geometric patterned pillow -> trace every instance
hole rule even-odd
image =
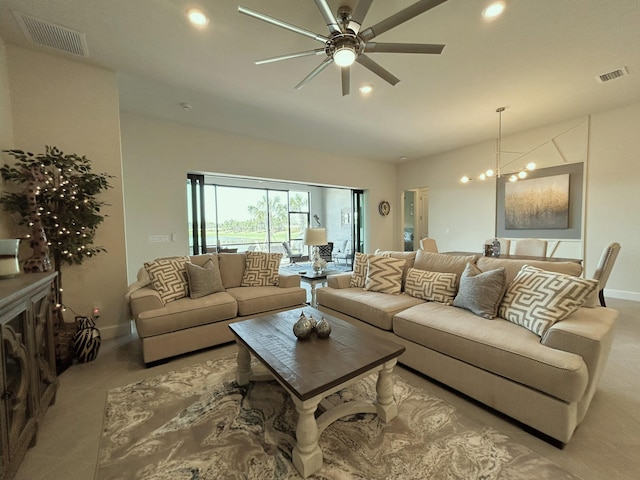
[[[365,283],[367,271],[367,261],[370,254],[364,254],[356,251],[353,264],[353,271],[350,282],[350,287],[361,288],[365,287]]]
[[[157,291],[165,304],[184,297],[188,295],[188,283],[186,273],[185,265],[190,259],[186,256],[175,257],[158,259],[152,262],[148,262],[143,265],[149,275],[153,288]]]
[[[507,320],[524,327],[542,337],[546,330],[555,323],[562,320],[581,307],[598,286],[598,280],[584,279],[569,275],[542,270],[525,264],[508,287],[499,310],[499,316]]]
[[[277,286],[279,281],[279,268],[283,254],[279,253],[255,252],[247,251],[245,269],[242,280],[241,286]]]
[[[365,288],[368,266],[368,261],[370,257],[376,256],[387,257],[391,255],[389,253],[377,254],[368,254],[357,252],[355,254],[353,265],[353,270],[349,286],[353,288]]]
[[[402,287],[402,280],[403,270],[406,260],[395,258],[371,255],[368,260],[368,264],[367,275],[365,281],[365,290],[390,294],[400,294]]]
[[[405,293],[413,297],[436,302],[442,303],[446,305],[452,305],[456,292],[457,275],[454,273],[447,273],[433,272],[411,268],[408,272],[405,284]]]

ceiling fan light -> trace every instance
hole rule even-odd
[[[488,177],[492,177],[494,175],[494,171],[492,169],[488,169],[485,173],[486,176]]]
[[[460,180],[462,184],[468,183],[470,180],[470,178],[466,176],[463,176]]]
[[[360,87],[359,90],[363,95],[370,94],[373,90],[373,85],[369,84],[367,84]]]
[[[355,61],[356,57],[356,53],[354,49],[348,46],[344,46],[337,49],[333,54],[333,59],[336,64],[341,67],[347,67],[352,65]]]
[[[530,171],[537,169],[536,168],[536,164],[534,162],[530,162],[526,165],[526,169]]]

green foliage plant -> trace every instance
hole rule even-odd
[[[18,150],[4,150],[17,161],[13,167],[6,164],[0,168],[0,174],[4,181],[27,186],[34,178],[32,171],[37,173],[39,191],[37,198],[41,221],[47,238],[50,255],[55,269],[58,274],[57,303],[62,304],[61,265],[66,264],[82,264],[84,260],[107,250],[102,247],[93,245],[97,228],[105,218],[101,211],[107,204],[97,199],[97,195],[110,187],[109,179],[113,177],[104,173],[93,173],[91,169],[91,161],[84,156],[73,154],[65,154],[56,147],[46,146],[44,154],[35,154]],[[31,218],[25,189],[15,192],[4,192],[0,198],[0,202],[6,211],[19,217],[18,224],[30,227]]]

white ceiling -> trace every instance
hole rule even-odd
[[[404,156],[411,160],[496,137],[498,106],[509,106],[503,116],[504,135],[640,101],[640,0],[509,0],[505,14],[490,23],[482,19],[481,12],[490,0],[450,0],[376,38],[378,42],[446,43],[442,55],[371,53],[371,57],[401,80],[394,88],[358,64],[352,67],[352,95],[342,98],[339,71],[333,64],[301,90],[293,89],[324,57],[307,57],[256,66],[253,60],[320,47],[321,43],[237,13],[239,4],[323,35],[328,31],[313,0],[0,0],[0,33],[5,42],[105,67],[117,72],[121,109],[211,128],[334,153],[394,163]],[[89,55],[86,59],[29,42],[17,24],[13,10],[86,34]],[[414,3],[415,0],[375,0],[364,23],[365,28]],[[191,6],[200,6],[212,19],[207,29],[199,30],[188,24],[183,13]],[[596,82],[595,76],[625,66],[631,74],[603,84]],[[363,83],[374,84],[374,94],[362,97],[356,88]],[[334,12],[343,4],[354,6],[357,0],[328,0]],[[193,105],[188,112],[179,106],[183,101]]]

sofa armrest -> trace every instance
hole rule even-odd
[[[132,315],[134,319],[138,318],[139,314],[146,311],[159,309],[164,307],[164,303],[156,290],[150,287],[144,287],[134,291],[129,294],[129,304]]]
[[[582,357],[589,371],[589,382],[597,381],[606,362],[612,344],[615,321],[618,315],[617,311],[609,308],[598,307],[594,308],[581,308],[565,319],[552,325],[541,339],[541,343],[549,347],[577,354]]]
[[[333,288],[339,289],[344,288],[349,288],[350,283],[352,275],[352,272],[345,272],[347,273],[333,274],[327,276],[327,286]]]
[[[283,288],[300,287],[300,277],[298,274],[280,273],[279,276],[279,280],[278,287]]]

